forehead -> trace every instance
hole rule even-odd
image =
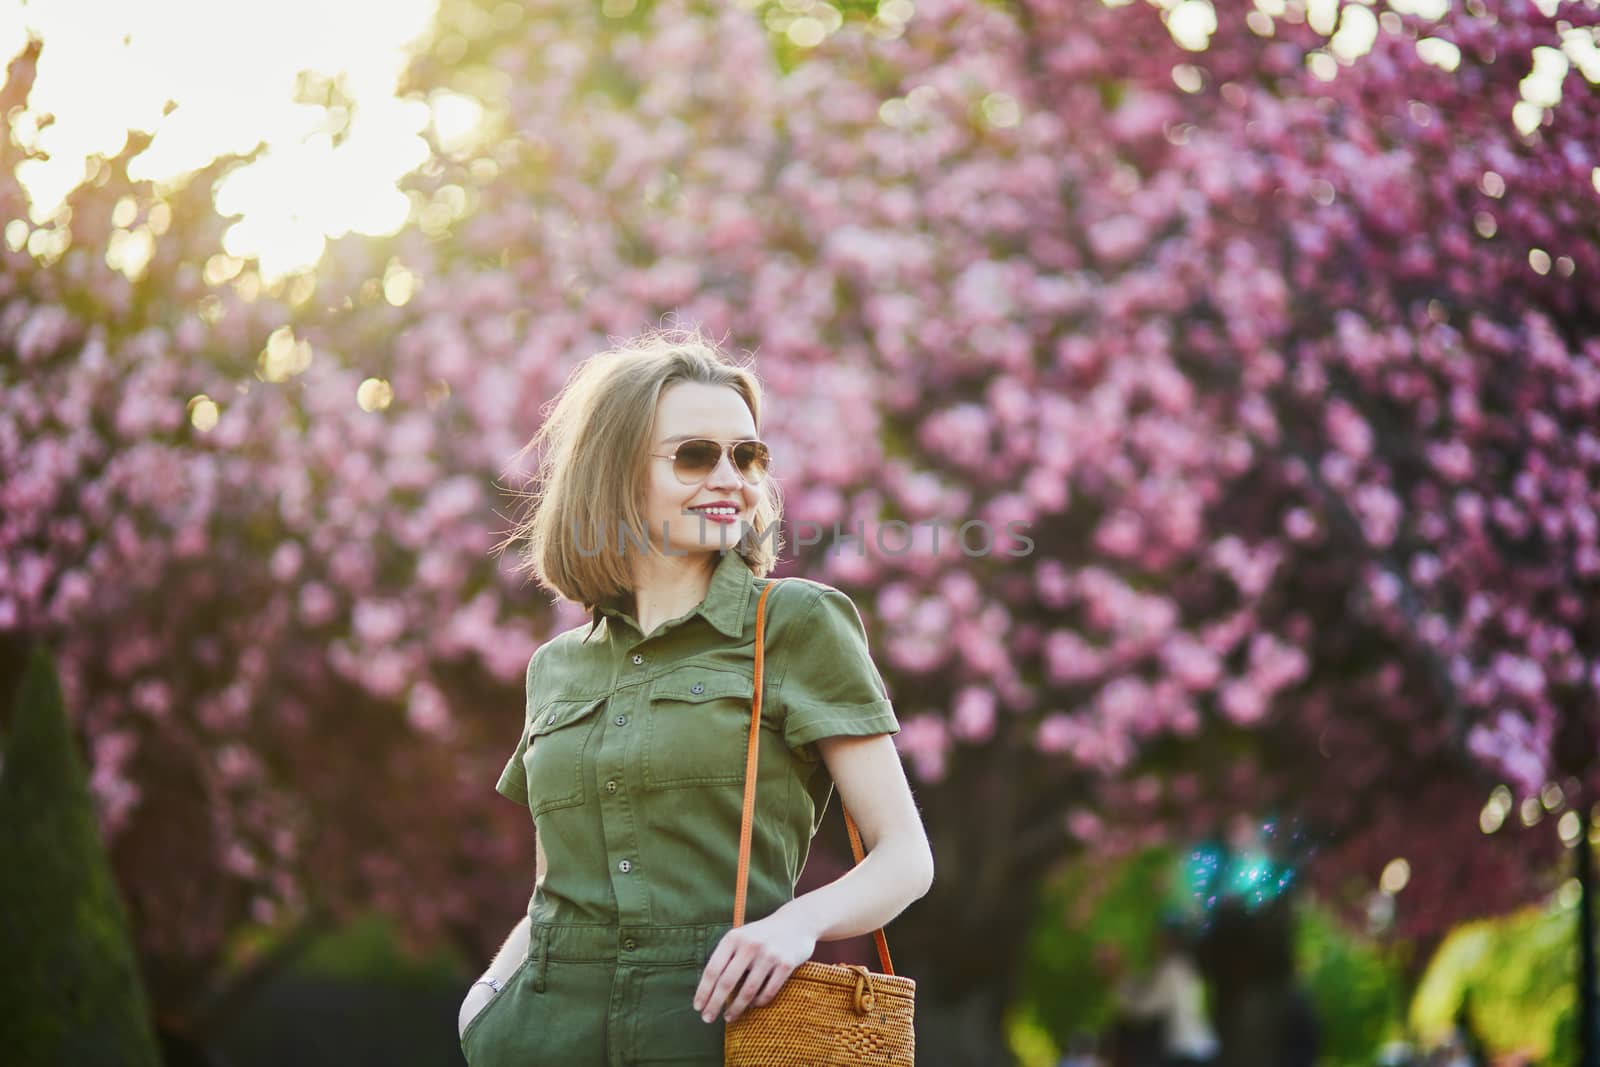
[[[753,418],[741,395],[731,387],[692,382],[676,382],[662,390],[658,401],[654,431],[656,440],[666,442],[702,437],[726,440],[755,438],[756,431]]]

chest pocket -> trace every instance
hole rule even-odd
[[[642,785],[648,790],[743,783],[754,681],[743,673],[688,665],[657,680],[649,697]]]
[[[584,755],[601,717],[595,713],[606,706],[608,697],[550,700],[537,705],[528,723],[528,746],[522,758],[532,813],[536,816],[546,811],[581,804],[584,798]]]

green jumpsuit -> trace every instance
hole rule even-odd
[[[527,668],[525,720],[518,743],[496,785],[498,792],[529,807],[548,865],[530,900],[531,936],[516,974],[469,1022],[461,1043],[470,1067],[565,1067],[723,1063],[723,1022],[704,1023],[691,1004],[707,960],[732,922],[745,758],[753,689],[755,610],[768,579],[756,577],[737,550],[721,552],[706,597],[696,608],[643,636],[634,618],[616,607],[597,607],[593,624],[562,632],[537,649]],[[893,734],[900,728],[853,601],[836,588],[805,579],[785,579],[767,596],[763,709],[747,907],[748,922],[767,916],[789,901],[834,786],[813,742],[827,736]]]

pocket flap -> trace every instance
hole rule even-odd
[[[530,739],[565,727],[585,719],[593,712],[607,703],[608,698],[603,696],[577,699],[562,699],[548,700],[538,705],[529,720],[528,731]]]
[[[748,702],[753,698],[753,680],[743,675],[729,671],[721,671],[705,668],[690,667],[676,671],[658,681],[651,693],[651,699],[670,699],[676,701],[699,702],[720,698],[736,697]]]

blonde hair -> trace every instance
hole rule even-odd
[[[591,612],[632,592],[632,573],[624,554],[623,527],[634,534],[647,530],[642,507],[647,483],[648,453],[660,393],[667,386],[685,381],[736,389],[751,413],[759,437],[763,402],[761,384],[747,364],[736,363],[697,328],[655,328],[582,360],[554,399],[543,407],[550,414],[514,460],[533,450],[541,452],[524,516],[497,550],[523,542],[515,570],[528,573],[541,585]],[[756,576],[771,572],[783,547],[780,532],[782,496],[770,473],[759,487],[758,502],[736,548]],[[598,551],[565,534],[570,531],[600,531]],[[648,536],[632,538],[636,548],[648,544]]]

